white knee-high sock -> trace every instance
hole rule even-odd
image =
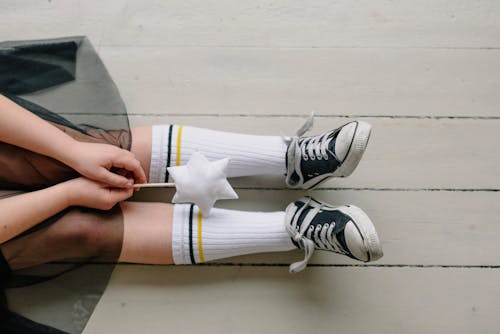
[[[280,136],[261,136],[231,133],[178,125],[157,125],[152,127],[152,150],[149,182],[169,182],[167,167],[186,164],[193,153],[197,151],[205,155],[209,161],[230,158],[228,169],[228,177],[232,177],[256,175],[284,175],[286,171],[285,160],[287,145]]]
[[[285,227],[284,221],[285,217],[285,212],[250,212],[229,210],[213,208],[209,217],[203,218],[197,206],[188,204],[176,204],[174,208],[172,238],[173,259],[175,264],[190,264],[201,263],[212,260],[253,253],[284,251],[296,249]]]

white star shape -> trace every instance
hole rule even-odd
[[[168,167],[168,171],[175,183],[176,191],[172,201],[174,203],[195,203],[201,210],[204,217],[207,217],[216,201],[220,199],[237,199],[238,196],[227,180],[226,172],[229,161],[228,158],[211,162],[199,152],[195,152],[191,157],[186,165],[180,166]]]

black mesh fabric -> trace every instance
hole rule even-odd
[[[63,334],[68,333],[52,327],[35,322],[27,318],[6,309],[0,309],[0,330],[2,334]]]
[[[131,137],[129,123],[125,106],[115,85],[98,55],[87,38],[81,36],[73,37],[41,40],[21,41],[12,41],[0,43],[0,93],[14,102],[57,127],[79,141],[105,143],[127,149],[131,147]],[[0,189],[29,191],[52,185],[76,176],[75,172],[63,164],[50,158],[4,143],[0,143]],[[3,290],[0,294],[0,333],[60,333],[60,331],[32,321],[12,312],[7,309]],[[11,273],[3,255],[0,258],[0,281],[3,287],[14,286],[33,285],[66,272],[71,266],[63,265],[61,270],[54,272],[56,266],[48,265],[50,274],[40,276]],[[66,211],[16,238],[16,243],[25,236],[32,237],[52,225],[63,224]],[[112,212],[115,228],[121,224],[121,213]],[[116,260],[119,255],[119,249],[108,252],[107,261],[113,262],[109,254],[116,254]],[[99,219],[106,221],[106,213],[98,212]],[[110,273],[109,267],[102,270]],[[9,192],[8,196],[17,194]]]
[[[93,128],[129,131],[129,124],[125,106],[115,85],[101,60],[86,37],[70,37],[47,40],[7,42],[0,43],[0,93],[4,95],[16,95],[32,103],[25,103],[21,100],[16,102],[36,114],[43,114],[49,110],[58,122],[64,122],[63,118],[69,122],[61,125],[77,124],[86,129]]]
[[[4,286],[7,285],[9,280],[12,272],[8,263],[3,255],[3,254],[0,250],[0,286]],[[0,300],[0,305],[5,305],[4,301]]]
[[[130,128],[125,106],[114,83],[111,79],[104,65],[87,39],[83,37],[70,37],[57,39],[0,43],[0,93],[21,106],[66,132],[78,140],[88,142],[107,143],[130,150],[131,142]],[[29,190],[51,185],[76,176],[75,172],[57,161],[1,142],[0,147],[0,188]]]

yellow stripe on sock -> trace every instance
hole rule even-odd
[[[198,229],[197,227],[198,235],[198,245],[199,257],[199,261],[200,263],[204,263],[205,261],[203,253],[202,240],[202,214],[201,210],[198,210]]]
[[[182,131],[183,127],[181,124],[178,128],[177,141],[176,160],[176,166],[178,166],[180,165],[181,157],[181,143]]]

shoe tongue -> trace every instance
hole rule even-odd
[[[345,230],[343,229],[338,233],[336,234],[336,238],[341,245],[344,250],[349,253],[350,253],[350,251],[347,245],[345,238]]]
[[[331,224],[335,223],[335,226],[332,232],[333,233],[345,252],[347,252],[349,256],[352,256],[346,241],[345,234],[345,228],[347,224],[352,219],[347,215],[338,210],[327,210],[323,209],[315,215],[310,224],[310,226],[323,225],[326,223]],[[312,214],[312,208],[304,210],[299,218],[300,223],[302,224],[309,214]]]
[[[306,220],[310,219],[311,221],[310,225],[308,226],[314,226],[318,224],[318,222],[316,222],[318,217],[318,215],[314,215],[313,211],[314,209],[310,207],[304,210],[299,217],[300,227]],[[328,221],[326,221],[322,223],[326,223]]]
[[[335,223],[335,227],[333,231],[334,234],[338,234],[340,232],[344,229],[346,224],[351,220],[351,218],[338,210],[328,210],[324,209],[318,213],[311,223],[311,225],[323,224],[328,223],[330,224]]]
[[[324,220],[326,222],[330,222],[335,221],[335,227],[332,231],[338,241],[342,247],[344,251],[351,255],[350,250],[347,244],[345,237],[345,229],[347,224],[351,221],[350,217],[337,210],[333,211],[328,211],[323,215],[326,217],[317,217],[322,219],[320,222]]]

